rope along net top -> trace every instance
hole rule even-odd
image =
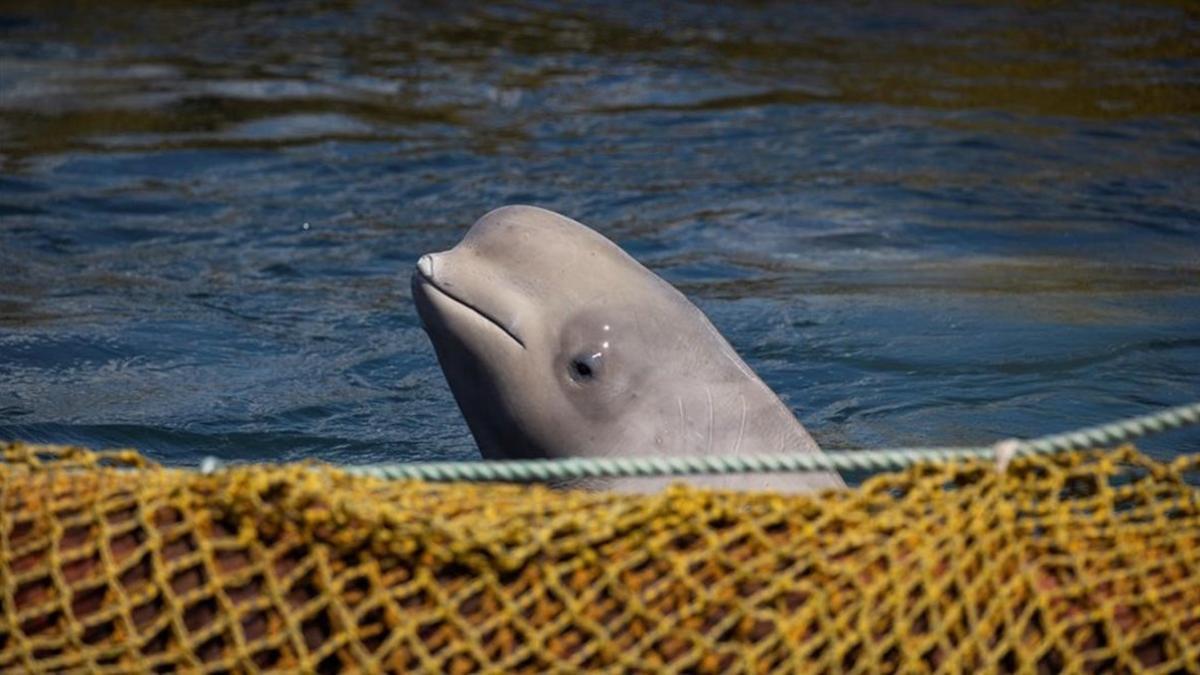
[[[208,474],[160,467],[135,454],[8,444],[0,472],[0,671],[174,671],[567,672],[581,670],[621,672],[947,672],[1177,672],[1196,671],[1200,652],[1200,454],[1161,463],[1125,448],[1015,458],[1002,473],[986,460],[915,464],[903,471],[874,476],[857,489],[796,496],[708,491],[679,486],[653,496],[554,490],[541,486],[430,483],[356,476],[335,468],[298,465],[232,467]]]
[[[841,452],[722,456],[583,458],[473,462],[433,462],[348,466],[344,469],[351,473],[386,478],[412,478],[434,481],[543,481],[597,477],[640,477],[762,472],[795,472],[829,470],[881,470],[902,468],[919,461],[947,461],[972,458],[993,458],[1000,452],[1010,456],[1044,454],[1112,445],[1149,435],[1200,423],[1200,401],[1110,423],[1024,441],[1012,439],[993,446],[941,448],[905,448]],[[228,465],[212,457],[204,459],[200,470],[208,473]]]

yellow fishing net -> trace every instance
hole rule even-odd
[[[968,672],[1195,671],[1200,653],[1200,455],[1159,463],[1128,449],[1015,460],[1002,475],[990,462],[926,464],[871,479],[857,489],[815,496],[707,492],[678,486],[656,496],[556,491],[540,487],[382,481],[312,465],[230,468],[211,475],[159,467],[132,453],[94,453],[78,449],[12,444],[3,448],[0,538],[0,671],[416,671],[473,672],[609,670],[640,672]]]

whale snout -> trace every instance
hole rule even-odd
[[[429,281],[433,283],[435,276],[435,264],[436,254],[423,254],[417,262],[416,267],[417,274]]]
[[[411,278],[413,297],[420,317],[428,332],[431,327],[457,335],[461,339],[475,339],[467,336],[479,336],[480,321],[491,330],[497,329],[523,349],[526,344],[517,330],[516,297],[506,294],[503,285],[481,282],[477,270],[455,263],[454,249],[446,252],[425,254],[420,257]],[[465,312],[472,319],[464,322],[451,317],[460,316]],[[485,332],[479,339],[490,340],[495,333]]]

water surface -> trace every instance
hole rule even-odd
[[[478,457],[412,308],[407,276],[420,253],[451,247],[478,216],[503,203],[538,203],[594,226],[690,295],[827,448],[978,443],[1063,430],[1200,399],[1200,13],[1190,3],[1090,3],[1082,7],[923,3],[668,4],[631,10],[622,3],[452,3],[403,7],[389,2],[38,2],[8,2],[0,12],[0,438],[136,447],[171,463],[193,464],[204,456],[282,460],[316,457],[340,463]],[[1200,450],[1194,431],[1145,445],[1157,455]]]

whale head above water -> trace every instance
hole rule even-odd
[[[578,457],[728,455],[820,450],[814,440],[775,394],[749,368],[704,315],[684,295],[597,232],[567,217],[533,206],[507,206],[483,215],[452,250],[421,256],[412,278],[414,301],[449,384],[483,456],[488,459]],[[815,473],[698,477],[688,482],[714,486],[798,491],[844,485],[836,473]],[[602,485],[648,490],[667,481],[632,479]]]

